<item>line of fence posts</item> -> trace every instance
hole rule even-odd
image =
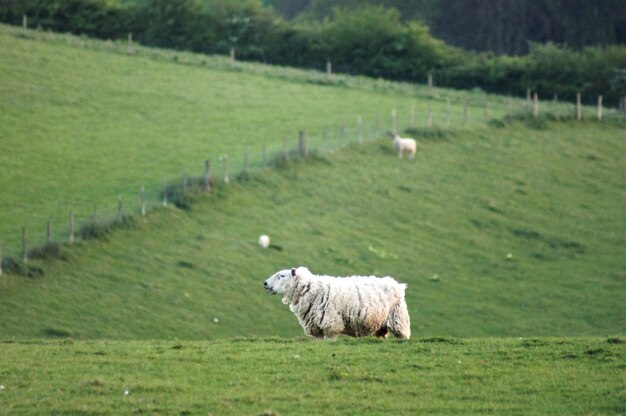
[[[582,118],[582,111],[581,96],[579,92],[576,95],[576,119],[580,121]],[[428,97],[433,97],[434,93],[434,83],[432,74],[428,74],[427,78],[428,92]],[[234,47],[231,47],[229,53],[229,63],[231,68],[236,68],[236,51]],[[600,122],[603,118],[602,94],[598,98],[597,118]],[[132,53],[133,39],[132,32],[128,32],[127,48],[128,54]],[[619,101],[619,107],[624,113],[624,121],[626,121],[626,97],[622,97]],[[526,110],[530,112],[531,100],[531,89],[526,89]],[[327,60],[326,65],[326,74],[329,79],[332,75],[332,64],[331,60]],[[535,91],[533,114],[537,117],[539,113],[537,95]],[[28,30],[28,16],[23,13],[22,20],[22,26],[24,31]],[[485,105],[484,110],[485,118],[488,118],[489,111],[487,105],[487,99],[485,96]],[[464,123],[467,123],[467,106],[464,106]],[[558,103],[558,96],[555,92],[553,96],[553,103]],[[413,127],[414,115],[412,110],[411,117],[410,127]],[[164,196],[164,206],[167,206],[167,198]],[[396,132],[395,122],[392,126],[392,130]],[[506,113],[510,116],[510,110]]]
[[[308,136],[304,130],[299,130],[298,135],[298,152],[301,157],[306,157],[310,153]],[[529,111],[529,97],[532,97],[534,118],[539,116],[539,99],[537,91],[533,93],[527,89],[526,107]],[[25,268],[28,262],[28,247],[27,228],[22,226],[22,260]],[[211,179],[210,162],[207,158],[205,162],[205,171],[203,181],[203,191],[211,191]],[[74,210],[69,211],[69,244],[73,243],[75,239],[75,221]],[[142,218],[147,216],[145,190],[145,186],[140,186],[140,210]],[[581,93],[576,93],[576,120],[582,120],[582,112]],[[597,99],[597,121],[603,121],[603,98],[600,94]],[[363,120],[361,115],[357,116],[358,136],[359,145],[363,143]],[[392,132],[397,133],[397,111],[394,105],[391,114],[391,122]],[[223,154],[224,183],[229,183],[228,164],[228,156]],[[46,243],[52,243],[52,228],[51,219],[48,217],[46,229]],[[467,96],[463,101],[463,122],[468,123],[469,108]],[[123,201],[122,194],[118,194],[118,220],[123,220]],[[446,125],[450,124],[451,103],[450,97],[446,97]],[[429,97],[428,102],[427,125],[432,127],[432,101]],[[624,121],[626,121],[626,95],[619,100],[619,109],[624,115]],[[247,173],[249,161],[247,146],[244,152],[243,174]],[[508,96],[507,103],[507,116],[512,117],[512,99]],[[489,114],[487,96],[484,96],[484,112],[486,118]],[[267,167],[266,145],[263,145],[263,168]],[[163,205],[167,206],[168,202],[167,187],[167,182],[164,188],[164,196]],[[414,117],[414,104],[412,104],[409,122],[413,127]],[[345,125],[343,121],[340,126],[340,135],[343,140],[345,134]],[[94,207],[93,218],[93,223],[97,223],[97,207]],[[2,248],[0,244],[0,276],[2,273]],[[185,175],[183,183],[183,189],[186,193],[188,179]],[[285,157],[288,157],[286,138],[283,150]],[[376,123],[377,132],[380,127],[380,116],[377,116]],[[324,143],[327,138],[327,129],[324,129],[323,135]],[[558,96],[554,93],[552,102],[558,102]],[[429,75],[429,84],[433,81]]]

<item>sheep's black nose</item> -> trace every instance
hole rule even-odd
[[[267,288],[268,287],[267,282],[264,282],[264,287]]]

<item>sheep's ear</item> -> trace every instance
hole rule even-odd
[[[296,275],[296,268],[292,268],[291,271],[292,278],[293,277],[297,276]]]

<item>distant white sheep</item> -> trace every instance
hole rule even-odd
[[[262,248],[267,249],[270,245],[270,237],[264,234],[260,236],[258,240],[258,243]]]
[[[411,138],[402,138],[396,133],[392,133],[391,136],[395,149],[398,151],[399,158],[402,159],[403,157],[403,152],[408,152],[411,159],[414,159],[416,151],[416,141]]]
[[[264,282],[264,287],[269,294],[284,294],[282,302],[289,305],[290,310],[295,314],[305,333],[310,336],[318,338],[333,338],[343,334],[354,337],[374,336],[386,338],[391,331],[396,337],[410,339],[410,318],[404,297],[406,285],[399,283],[391,277],[358,276],[342,277],[313,275],[305,266],[277,272]]]

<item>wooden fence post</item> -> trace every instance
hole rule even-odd
[[[129,32],[128,35],[128,45],[127,50],[128,54],[131,54],[132,52],[132,32]]]
[[[450,126],[451,120],[451,101],[449,96],[447,97],[446,98],[446,126]]]
[[[531,91],[532,90],[528,89],[526,91],[526,104],[525,102],[526,107],[526,111],[530,111],[531,95]]]
[[[363,144],[363,135],[362,120],[362,116],[359,115],[357,118],[358,132],[358,142],[359,144]]]
[[[47,221],[46,237],[46,241],[48,244],[51,243],[51,220],[49,217]]]
[[[75,221],[74,214],[73,210],[70,210],[69,219],[70,230],[69,241],[71,245],[74,241],[75,227]]]
[[[626,96],[625,96],[623,97],[622,98],[622,105],[624,117],[623,115],[623,121],[626,122]]]
[[[163,206],[166,207],[168,206],[168,188],[167,183],[166,181],[164,185],[163,198]]]
[[[428,91],[429,97],[432,97],[433,95],[433,78],[432,74],[428,74]]]
[[[597,112],[597,117],[598,121],[602,121],[603,115],[603,99],[602,95],[599,95],[598,97]]]
[[[576,118],[579,122],[582,118],[582,114],[581,99],[581,95],[582,94],[578,93],[576,95]]]
[[[22,22],[23,26],[23,30],[26,31],[28,28],[28,20],[27,15],[24,14],[23,17]]]
[[[144,186],[141,186],[140,192],[141,206],[141,213],[142,217],[145,217],[146,215],[145,195],[145,190]]]
[[[298,134],[299,150],[299,155],[302,157],[307,157],[309,152],[308,145],[308,138],[306,134],[306,132],[301,130]]]
[[[538,94],[539,93],[535,92],[533,98],[533,104],[534,102],[533,110],[533,114],[536,119],[539,115],[539,105]]]
[[[120,222],[123,218],[123,203],[122,194],[119,194],[118,197],[118,220],[120,220]]]
[[[465,97],[464,102],[463,116],[464,118],[464,124],[467,124],[468,120],[468,99],[466,98]]]
[[[396,111],[395,106],[392,110],[391,114],[392,120],[392,133],[395,134],[397,133],[396,114]]]
[[[209,160],[205,160],[205,171],[203,185],[203,191],[208,192],[206,191],[210,191],[211,187],[210,182],[210,162]]]
[[[230,55],[229,59],[230,67],[233,68],[234,68],[236,64],[235,49],[236,48],[232,47],[230,49]]]
[[[328,78],[331,78],[332,74],[332,63],[329,59],[326,63],[326,73]]]
[[[415,113],[415,105],[413,102],[411,105],[409,121],[409,125],[410,127],[414,127]]]
[[[27,247],[27,233],[26,228],[24,225],[22,228],[22,253],[23,263],[26,264],[28,260]]]
[[[559,94],[555,93],[553,95],[553,103],[556,104],[558,103],[558,95]]]

